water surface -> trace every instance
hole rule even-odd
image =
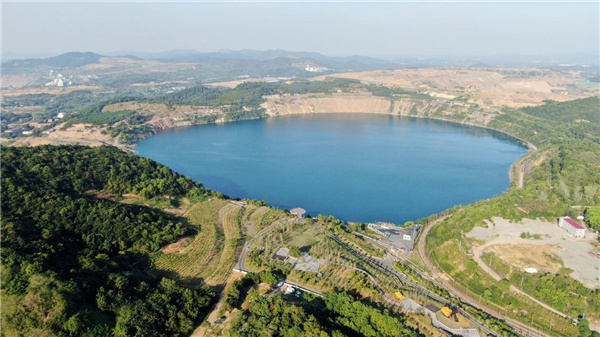
[[[418,219],[460,204],[466,204],[502,193],[509,187],[509,169],[511,164],[526,152],[525,148],[497,132],[438,121],[365,114],[320,114],[316,115],[296,115],[216,125],[209,125],[170,129],[137,143],[138,155],[151,158],[202,183],[207,187],[235,198],[248,198],[265,200],[274,206],[285,208],[304,207],[310,215],[329,214],[345,220],[362,222],[383,221],[398,223]]]

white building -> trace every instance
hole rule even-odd
[[[568,232],[568,233],[574,237],[581,238],[585,237],[585,227],[578,223],[574,220],[569,217],[560,217],[558,225],[561,229],[562,228]]]
[[[72,81],[71,80],[67,80],[63,75],[59,73],[56,76],[52,81],[45,83],[45,86],[52,86],[63,87],[68,85],[72,85]]]
[[[306,210],[302,208],[295,208],[291,210],[290,213],[295,215],[299,218],[301,218],[305,216]]]
[[[323,72],[329,70],[325,67],[313,66],[309,64],[307,64],[305,68],[306,71],[311,72]]]
[[[378,225],[373,223],[368,223],[368,228],[372,230],[381,235],[386,236],[390,234],[385,232],[381,229],[388,229],[388,227],[382,225]]]

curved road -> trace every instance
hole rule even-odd
[[[480,267],[494,279],[499,282],[504,279],[488,266],[483,260],[481,256],[485,248],[489,246],[489,244],[485,244],[478,247],[473,251],[474,258]],[[526,297],[548,310],[560,316],[573,320],[574,319],[562,312],[557,310],[550,306],[538,300],[515,286],[511,284],[510,286],[510,290],[516,293]]]
[[[462,301],[487,313],[492,316],[505,321],[510,326],[519,331],[525,332],[530,336],[547,336],[546,334],[538,330],[527,325],[498,313],[496,313],[488,307],[460,291],[445,280],[442,276],[446,276],[444,272],[437,269],[430,260],[426,254],[425,245],[426,237],[429,231],[433,226],[449,217],[448,215],[431,222],[427,224],[419,236],[417,244],[417,251],[424,263],[431,272],[434,278],[439,280],[439,284],[445,288],[448,292]]]
[[[366,262],[379,269],[386,272],[402,284],[407,284],[411,289],[420,293],[440,303],[448,303],[448,300],[434,293],[413,281],[404,274],[395,269],[391,264],[388,266],[389,261],[379,259],[365,255],[350,246],[336,237],[332,236],[334,240],[349,250],[354,254]],[[476,319],[464,310],[461,310],[462,315],[488,335],[499,336],[498,334]]]

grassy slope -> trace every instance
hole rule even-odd
[[[510,316],[518,319],[530,321],[533,313],[533,326],[565,336],[576,334],[578,330],[567,321],[554,317],[540,307],[512,294],[486,274],[465,251],[470,245],[463,236],[475,226],[483,225],[483,220],[498,216],[517,221],[524,217],[532,218],[541,217],[549,219],[564,215],[577,216],[581,211],[569,207],[573,205],[591,205],[599,203],[600,192],[600,150],[598,124],[581,122],[582,117],[589,118],[600,115],[598,97],[563,103],[549,103],[548,106],[508,112],[491,123],[500,130],[506,130],[537,144],[546,157],[542,163],[531,168],[526,178],[524,189],[510,189],[501,196],[456,209],[451,217],[434,227],[427,238],[427,246],[433,258],[443,270],[453,278],[460,287],[475,297],[481,296],[482,301],[496,305]],[[564,276],[553,280],[554,286],[561,284],[551,292],[554,297],[561,295],[565,298],[550,298],[537,292],[532,294],[557,308],[575,316],[585,313],[596,315],[599,311],[600,296],[598,291],[585,291],[580,283]],[[581,294],[575,297],[568,295],[569,289]],[[551,285],[539,283],[537,287],[551,289]],[[533,152],[530,157],[538,155]]]
[[[179,279],[185,282],[193,283],[197,282],[203,278],[209,276],[216,267],[218,261],[219,253],[222,248],[222,242],[218,239],[222,238],[222,233],[218,228],[218,211],[226,204],[225,200],[214,199],[210,201],[205,201],[195,204],[184,214],[184,218],[187,219],[189,225],[199,229],[191,241],[185,245],[184,250],[180,253],[169,253],[157,252],[153,257],[154,266],[158,272],[166,274]]]

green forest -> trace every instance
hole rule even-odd
[[[256,289],[250,286],[261,283],[267,283],[273,286],[277,281],[278,275],[272,272],[264,271],[256,274],[250,272],[241,280],[236,281],[231,284],[225,293],[224,298],[225,309],[230,310],[238,307],[242,308],[242,314],[235,319],[229,332],[231,336],[323,336],[413,337],[422,336],[418,331],[408,325],[403,314],[391,311],[383,305],[359,299],[348,293],[341,291],[336,291],[324,294],[322,298],[306,293],[285,298],[280,295],[264,296]]]
[[[426,240],[433,257],[442,269],[458,283],[484,299],[505,308],[532,310],[529,305],[507,291],[508,282],[504,285],[491,280],[487,274],[480,270],[472,259],[460,253],[459,244],[470,246],[464,239],[464,234],[472,230],[474,226],[484,225],[484,220],[499,216],[516,222],[524,218],[542,218],[552,222],[561,216],[577,217],[582,211],[587,217],[587,225],[593,229],[599,228],[598,206],[600,202],[600,129],[599,97],[592,97],[566,102],[548,102],[542,106],[517,110],[508,109],[491,122],[491,126],[532,142],[540,149],[531,155],[533,160],[538,160],[539,165],[532,166],[525,178],[524,187],[511,189],[500,196],[451,210],[452,216],[432,228]],[[515,272],[508,279],[513,285],[517,285],[525,291],[573,317],[580,317],[585,314],[600,313],[600,291],[586,288],[582,283],[568,276],[569,268],[563,268],[565,272],[557,274],[546,273],[530,274]],[[569,336],[573,327],[566,320],[561,327],[556,319],[554,330],[564,336]],[[547,318],[534,316],[533,325],[544,330],[549,328]],[[586,210],[570,207],[574,205],[589,205]]]
[[[123,204],[97,197],[97,193],[140,193],[148,197],[163,196],[175,197],[190,193],[210,195],[203,187],[152,161],[109,147],[92,148],[77,146],[45,146],[30,148],[2,148],[2,251],[2,334],[7,336],[187,336],[195,328],[215,297],[214,291],[207,287],[183,288],[170,279],[155,279],[144,273],[150,264],[148,255],[187,232],[185,226],[176,218],[152,208]]]
[[[118,195],[131,193],[150,198],[166,198],[173,201],[184,196],[200,199],[220,197],[196,183],[151,160],[122,152],[114,147],[55,146],[11,147],[2,149],[2,280],[2,336],[189,336],[208,313],[220,290],[206,286],[184,287],[172,279],[153,276],[150,255],[188,232],[185,221],[155,208],[121,203],[113,200]],[[243,314],[234,321],[230,334],[236,336],[420,336],[419,332],[407,325],[405,317],[379,304],[364,301],[344,292],[331,293],[322,298],[306,295],[300,298],[276,296],[265,297],[253,287],[262,283],[272,286],[285,277],[281,272],[264,271],[250,274],[228,286],[223,295],[224,310],[240,308]]]

